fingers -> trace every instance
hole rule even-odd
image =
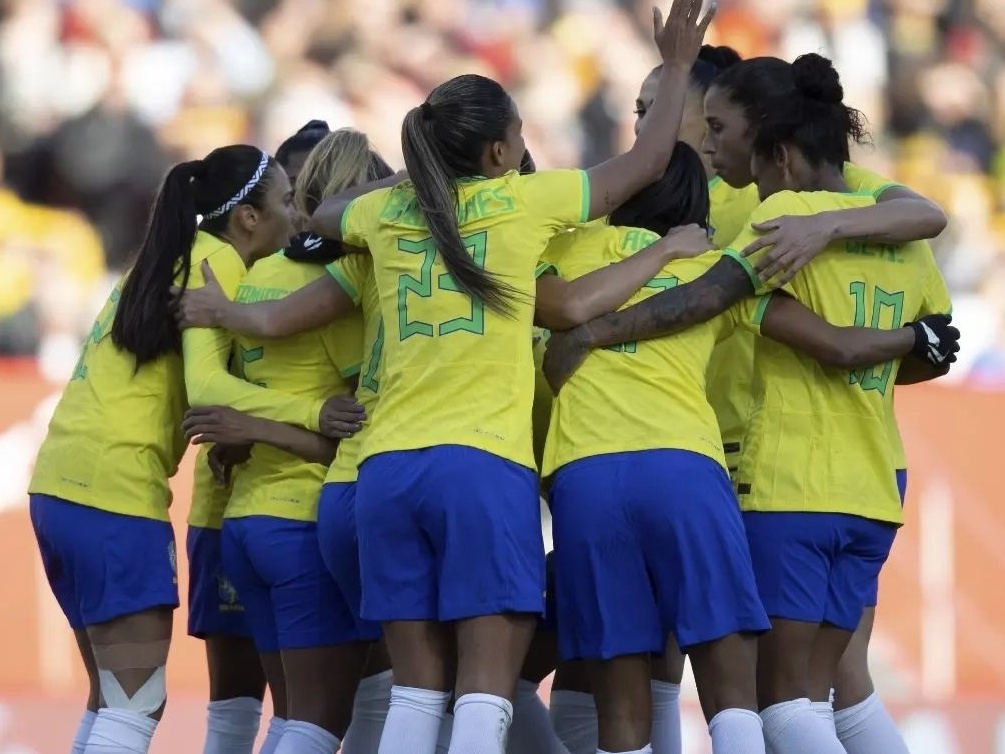
[[[774,237],[772,233],[764,236],[759,237],[750,243],[742,250],[741,255],[744,257],[749,257],[764,248],[774,245]]]
[[[322,425],[322,434],[331,439],[346,439],[351,437],[358,432],[361,427],[359,424],[339,421],[325,421]]]
[[[654,6],[653,9],[653,26],[654,36],[658,37],[661,34],[664,27],[664,22],[662,13],[658,7]],[[673,13],[673,6],[671,9],[671,18]]]
[[[206,285],[217,282],[215,276],[207,258],[201,264],[200,268],[204,278],[204,284]]]
[[[699,24],[699,31],[703,37],[715,16],[717,9],[717,3],[713,0],[708,9],[704,17]],[[700,4],[699,9],[700,11]]]
[[[781,227],[778,219],[774,220],[757,223],[752,223],[750,227],[755,231],[764,233],[776,230]]]
[[[703,0],[691,0],[687,5],[687,14],[686,19],[690,25],[696,25],[702,9],[703,4]]]

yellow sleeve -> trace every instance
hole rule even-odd
[[[774,194],[758,206],[751,214],[740,233],[724,251],[723,255],[733,258],[745,269],[757,293],[762,294],[771,289],[760,281],[755,269],[758,261],[763,254],[767,253],[768,249],[763,249],[751,256],[745,257],[741,252],[762,234],[752,229],[754,224],[769,221],[785,215],[807,215],[805,203],[795,192],[786,191]]]
[[[253,385],[230,374],[228,370],[228,362],[232,346],[232,338],[226,331],[215,328],[193,328],[183,331],[182,340],[185,379],[189,405],[196,406],[225,405],[243,412],[267,419],[302,426],[313,431],[319,431],[319,416],[324,401],[312,401]],[[207,259],[226,296],[233,299],[241,278],[245,272],[237,255],[213,254]],[[199,265],[194,265],[190,274],[189,287],[200,288],[204,283]]]
[[[326,330],[324,339],[325,347],[331,361],[343,378],[348,378],[358,375],[361,369],[363,356],[363,324],[361,312],[357,311],[350,315],[336,319]]]
[[[365,255],[358,253],[352,253],[344,256],[327,265],[326,270],[344,290],[356,306],[360,305],[363,286],[367,275],[371,274],[372,260]]]
[[[880,197],[886,190],[896,187],[902,187],[902,184],[897,183],[855,164],[849,162],[844,164],[843,175],[845,181],[853,192],[869,194],[878,201]]]
[[[350,246],[363,247],[368,247],[368,234],[373,227],[375,219],[388,194],[389,189],[379,189],[358,197],[352,201],[345,207],[341,219],[341,240]]]
[[[933,258],[926,282],[921,306],[917,316],[922,317],[931,314],[952,314],[952,304],[949,292],[944,279]]]
[[[588,175],[585,171],[570,169],[545,171],[519,177],[519,184],[527,212],[537,217],[543,224],[557,229],[587,222],[589,218],[590,200],[590,189]]]
[[[570,252],[577,239],[581,238],[583,231],[576,229],[561,232],[552,237],[547,246],[535,271],[535,277],[538,278],[545,274],[551,274],[560,275],[559,267],[561,259]]]

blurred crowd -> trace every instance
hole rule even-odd
[[[396,168],[402,165],[398,132],[403,114],[438,83],[461,72],[480,72],[503,81],[521,107],[526,139],[539,168],[595,164],[629,144],[637,87],[656,60],[651,38],[651,0],[0,0],[0,355],[36,356],[52,380],[66,379],[98,305],[142,238],[150,203],[170,163],[200,157],[218,145],[247,141],[270,151],[310,118],[363,130]],[[721,0],[708,42],[734,46],[744,57],[770,54],[788,58],[814,50],[834,59],[845,83],[846,101],[866,112],[873,143],[855,152],[855,159],[941,202],[952,224],[934,246],[955,297],[955,316],[965,333],[965,349],[953,378],[989,389],[1005,386],[1005,4],[1000,0]]]

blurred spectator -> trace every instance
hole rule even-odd
[[[6,158],[7,187],[0,194],[0,350],[44,354],[43,342],[85,332],[94,301],[108,286],[101,269],[122,270],[141,238],[151,197],[170,162],[197,157],[224,143],[249,142],[271,149],[311,117],[363,129],[391,162],[400,166],[400,118],[438,82],[468,70],[496,77],[510,89],[521,109],[527,142],[540,167],[594,164],[631,142],[632,104],[639,84],[654,63],[648,0],[6,0],[0,6],[0,145]],[[1005,388],[1005,285],[999,285],[1005,240],[1005,2],[998,0],[721,0],[709,42],[735,46],[745,57],[818,51],[835,59],[850,103],[866,112],[875,144],[854,157],[944,204],[952,219],[950,230],[934,244],[969,331],[961,361],[982,383]]]

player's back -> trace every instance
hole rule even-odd
[[[115,287],[98,316],[83,347],[76,366],[50,422],[48,433],[39,453],[29,490],[66,499],[112,512],[167,520],[172,495],[167,481],[176,471],[187,444],[181,426],[187,402],[181,354],[170,352],[137,368],[133,355],[116,347],[110,334],[125,277]],[[190,267],[190,281],[201,279],[200,264],[207,259],[220,277],[243,275],[245,266],[232,247],[200,231],[193,246]]]
[[[511,172],[497,178],[458,181],[458,230],[472,261],[512,289],[510,312],[500,314],[460,290],[449,273],[427,227],[410,182],[356,199],[344,212],[342,236],[347,243],[370,246],[384,324],[383,377],[373,428],[364,442],[363,458],[381,452],[451,444],[470,445],[533,468],[530,417],[534,388],[531,330],[533,326],[536,265],[549,239],[562,228],[586,219],[589,206],[588,180],[582,171],[548,171],[526,176]]]
[[[737,481],[742,506],[748,510],[790,510],[850,513],[900,523],[901,509],[894,476],[896,448],[891,441],[892,401],[899,361],[851,371],[825,367],[802,353],[763,338],[757,341],[752,387],[755,403],[746,435]],[[782,289],[833,325],[895,329],[925,314],[948,308],[948,295],[930,248],[923,241],[898,247],[853,241],[833,243]],[[873,204],[872,196],[823,192],[773,194],[762,206],[775,215],[806,215]]]
[[[631,342],[592,351],[555,399],[545,453],[544,473],[548,475],[565,464],[581,458],[601,454],[665,448],[686,449],[705,455],[724,465],[722,446],[714,413],[705,396],[705,369],[716,342],[727,335],[742,317],[752,321],[755,304],[752,298],[709,322],[666,337],[640,342]],[[609,227],[579,229],[554,240],[546,258],[563,278],[573,279],[622,260],[659,239],[657,235],[645,229]],[[634,294],[624,306],[628,307],[662,291],[699,277],[721,258],[720,252],[708,252],[698,257],[672,261],[642,289]]]

